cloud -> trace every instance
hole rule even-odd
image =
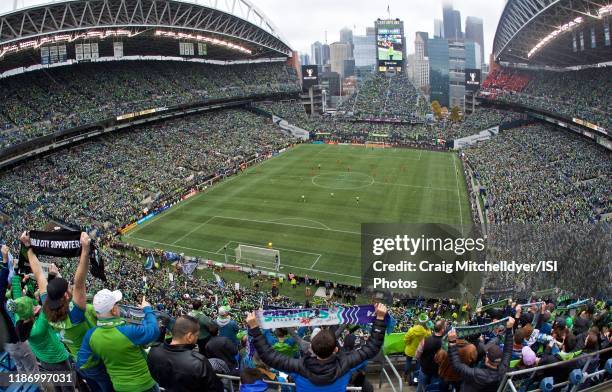
[[[409,43],[408,50],[413,51],[414,32],[425,31],[433,34],[433,22],[435,18],[442,19],[442,0],[275,0],[251,0],[255,5],[262,10],[277,27],[293,48],[302,52],[310,53],[310,44],[318,40],[324,43],[326,30],[329,44],[339,39],[339,30],[344,27],[354,29],[356,35],[364,35],[366,26],[373,26],[374,20],[387,17],[387,4],[390,9],[392,18],[399,18],[404,21],[406,38]],[[484,24],[485,57],[490,53],[497,24],[506,0],[454,0],[453,7],[461,12],[462,29],[465,30],[465,19],[468,15],[483,18]],[[11,11],[13,0],[0,0],[0,13]],[[47,3],[51,0],[18,0],[19,6],[29,6],[41,3]]]

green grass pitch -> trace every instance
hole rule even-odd
[[[252,167],[173,207],[125,235],[123,240],[139,246],[162,249],[223,262],[227,248],[228,261],[233,262],[236,247],[241,244],[265,247],[271,242],[273,248],[280,251],[282,272],[359,285],[361,277],[360,246],[360,223],[427,223],[468,224],[470,217],[468,198],[460,162],[455,154],[420,150],[367,148],[362,146],[349,146],[304,144],[290,149],[279,155]]]

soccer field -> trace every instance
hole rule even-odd
[[[455,154],[420,150],[370,148],[354,146],[303,144],[250,168],[175,206],[134,229],[123,237],[126,242],[145,247],[162,249],[223,262],[226,254],[229,262],[235,262],[235,249],[240,244],[264,247],[269,243],[280,252],[281,271],[358,285],[361,279],[360,244],[360,223],[427,223],[468,224],[471,218],[461,163]]]

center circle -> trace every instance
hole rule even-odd
[[[329,189],[343,190],[358,189],[370,186],[374,183],[374,179],[369,175],[358,172],[334,172],[330,173],[325,173],[314,176],[311,181],[312,181],[313,185]]]

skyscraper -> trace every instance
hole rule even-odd
[[[322,46],[321,42],[317,41],[311,45],[311,61],[316,65],[323,65],[323,63],[322,58],[323,60]]]
[[[353,54],[355,61],[355,67],[359,68],[362,67],[372,67],[372,70],[376,64],[376,40],[374,34],[363,36],[355,35],[353,38],[354,46],[354,50]]]
[[[427,32],[416,32],[415,37],[415,52],[412,69],[413,76],[412,79],[415,85],[420,88],[426,88],[429,84],[429,70],[428,47],[429,36]]]
[[[309,54],[305,53],[301,53],[300,55],[300,59],[301,65],[310,65],[310,58]]]
[[[439,19],[434,19],[434,38],[444,38],[444,32],[443,21]]]
[[[335,42],[330,45],[330,55],[331,71],[339,74],[342,80],[345,76],[344,72],[345,70],[345,60],[350,59],[350,46],[348,43],[340,42]]]
[[[466,17],[465,30],[465,40],[474,42],[479,44],[480,48],[480,58],[483,64],[485,61],[484,53],[483,24],[483,20],[477,17],[471,16]],[[480,64],[477,68],[481,68]]]
[[[437,100],[442,106],[448,106],[449,102],[449,47],[447,39],[436,38],[428,40],[429,66],[429,75],[430,97],[431,101]]]
[[[350,58],[353,58],[354,47],[353,36],[353,31],[346,27],[340,30],[340,42],[347,43],[350,47]]]
[[[453,40],[462,39],[461,24],[461,19],[459,10],[454,10],[452,4],[449,2],[443,5],[443,16],[444,38],[446,39]]]
[[[322,45],[322,65],[324,65],[329,64],[330,60],[330,46],[326,43]]]
[[[415,53],[418,59],[419,58],[427,57],[428,56],[427,45],[429,38],[429,34],[426,32],[421,32],[417,31],[415,35]]]

